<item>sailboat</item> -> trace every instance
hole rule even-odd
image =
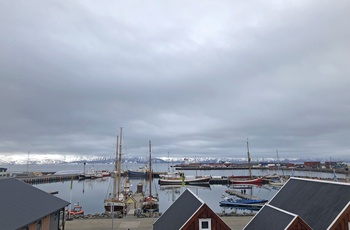
[[[262,178],[254,178],[252,177],[251,164],[251,159],[249,149],[248,138],[247,140],[247,148],[248,162],[249,174],[249,178],[234,178],[230,180],[232,184],[262,184]]]
[[[121,178],[121,162],[122,142],[122,128],[120,128],[120,142],[119,146],[118,145],[118,135],[117,138],[116,151],[116,155],[115,170],[117,171],[117,175],[113,177],[113,195],[110,199],[105,199],[104,204],[105,211],[110,213],[115,212],[125,213],[125,198],[120,188]],[[119,147],[119,154],[118,153],[118,147]]]
[[[158,195],[154,196],[152,194],[152,179],[153,173],[152,169],[151,146],[151,141],[149,141],[149,195],[144,197],[144,200],[142,204],[142,211],[145,212],[158,212],[159,210],[159,200]]]

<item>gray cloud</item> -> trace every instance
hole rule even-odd
[[[44,153],[78,154],[107,156],[114,153],[116,135],[120,126],[124,126],[125,144],[129,155],[146,155],[148,140],[152,140],[156,155],[197,156],[201,155],[245,157],[245,140],[249,137],[253,157],[275,157],[275,150],[279,150],[281,157],[331,157],[348,158],[350,152],[347,138],[350,134],[349,119],[350,52],[349,3],[345,1],[332,2],[290,1],[279,3],[272,1],[251,1],[247,2],[231,1],[212,2],[208,1],[150,1],[146,2],[132,1],[80,1],[70,2],[38,1],[4,1],[0,3],[0,25],[2,33],[0,40],[0,110],[0,154],[23,153]]]

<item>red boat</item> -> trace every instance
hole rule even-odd
[[[84,213],[84,209],[83,211],[82,206],[78,205],[80,204],[78,202],[77,205],[76,203],[72,209],[71,209],[69,214],[72,215],[83,215]]]
[[[231,183],[234,184],[262,184],[262,178],[253,178],[252,176],[251,167],[251,163],[250,165],[251,159],[249,149],[248,138],[247,141],[247,148],[248,162],[249,172],[249,176],[247,179],[246,176],[232,176],[230,180]]]
[[[262,178],[257,178],[253,179],[232,179],[229,181],[233,184],[262,184]]]

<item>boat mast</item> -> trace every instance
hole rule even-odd
[[[150,197],[152,197],[152,185],[151,187],[152,183],[152,167],[151,152],[151,141],[149,141],[149,185]]]
[[[120,135],[119,139],[120,137],[119,150],[118,165],[118,197],[120,192],[120,187],[121,171],[121,160],[122,144],[122,126],[120,129]]]
[[[279,157],[278,150],[276,150],[277,158],[277,173],[279,173],[279,169],[280,163]]]
[[[118,155],[119,141],[119,137],[117,134],[116,147],[116,157],[114,167],[114,172],[117,173],[118,167]],[[117,176],[119,175],[114,175],[113,180],[113,200],[115,200],[117,196],[116,194],[117,194],[116,188],[117,180]]]
[[[249,174],[250,178],[252,178],[251,165],[251,159],[249,150],[248,137],[247,139],[247,148],[248,162]]]

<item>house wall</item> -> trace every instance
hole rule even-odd
[[[312,230],[312,228],[305,223],[300,217],[297,217],[295,221],[289,226],[288,230]]]
[[[350,216],[350,205],[346,210],[336,221],[330,229],[333,230],[349,230]]]
[[[198,210],[196,214],[187,222],[185,226],[183,226],[182,230],[198,230],[199,228],[199,219],[203,219],[210,218],[211,220],[211,230],[229,230],[231,229],[226,223],[222,221],[220,217],[215,214],[205,203],[200,210]]]
[[[32,230],[37,230],[39,221],[41,221],[41,230],[49,230],[47,229],[54,230],[58,230],[59,226],[59,220],[60,222],[59,215],[60,217],[59,212],[58,210],[57,212],[53,213],[52,214],[45,217],[21,229],[23,230],[27,230],[25,229]]]
[[[60,215],[60,211],[58,211],[56,212],[51,215],[50,214],[49,229],[58,229],[60,218],[59,219]]]

